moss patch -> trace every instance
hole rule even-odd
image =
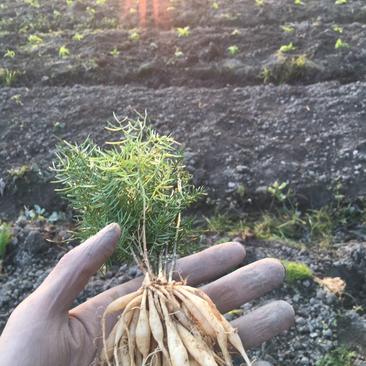
[[[313,276],[312,270],[305,264],[303,263],[289,261],[283,260],[282,263],[284,265],[286,273],[286,281],[289,283],[293,283],[299,280],[311,279]]]

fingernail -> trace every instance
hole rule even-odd
[[[99,233],[102,234],[116,234],[120,235],[120,226],[116,223],[111,223],[102,229]]]

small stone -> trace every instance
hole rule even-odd
[[[333,334],[332,330],[330,328],[326,329],[324,332],[323,330],[323,335],[328,338],[331,338]]]
[[[336,295],[332,293],[327,293],[329,294],[326,294],[325,300],[326,304],[330,305],[336,302],[337,300],[337,299]]]
[[[272,366],[272,364],[270,362],[261,360],[257,360],[254,364],[253,362],[253,366]]]
[[[137,267],[135,266],[130,268],[129,268],[128,272],[127,272],[129,276],[131,276],[133,278],[136,276],[137,272]]]

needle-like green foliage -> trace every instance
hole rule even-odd
[[[107,128],[116,140],[108,143],[110,148],[102,149],[89,139],[80,145],[73,145],[67,142],[60,146],[53,168],[56,173],[57,182],[64,187],[58,190],[67,198],[78,214],[79,227],[76,235],[81,239],[86,239],[111,222],[118,222],[122,229],[122,234],[115,257],[118,262],[130,259],[133,251],[140,261],[143,256],[144,229],[149,259],[152,264],[156,264],[160,254],[174,254],[175,247],[185,230],[185,220],[180,220],[181,213],[202,195],[202,190],[194,188],[190,183],[190,174],[185,170],[182,152],[177,149],[177,144],[171,137],[158,135],[154,130],[146,126],[146,117],[139,116],[136,121],[126,119],[113,126]]]

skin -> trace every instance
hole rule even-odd
[[[5,366],[66,366],[82,366],[95,365],[102,346],[100,320],[106,306],[115,299],[137,289],[140,285],[142,280],[138,278],[102,293],[71,310],[72,303],[90,279],[113,253],[120,235],[120,227],[116,224],[111,224],[79,246],[69,252],[63,257],[37,290],[15,308],[0,338],[0,365]],[[264,259],[229,273],[233,268],[237,268],[242,262],[245,256],[245,248],[238,243],[225,243],[181,259],[177,264],[177,277],[186,278],[190,286],[198,286],[202,283],[209,283],[202,288],[216,304],[220,311],[224,312],[237,308],[244,303],[259,297],[276,287],[280,286],[284,278],[284,269],[280,262],[274,259]],[[283,301],[275,301],[235,320],[233,324],[237,327],[245,347],[254,347],[291,327],[294,322],[294,312],[291,306]],[[115,320],[110,316],[109,329]]]

